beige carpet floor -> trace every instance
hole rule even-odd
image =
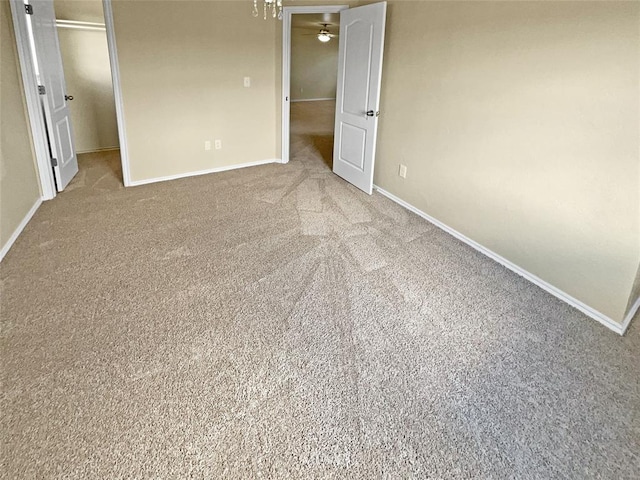
[[[0,478],[210,478],[408,478],[631,479],[640,476],[640,332],[637,320],[622,338],[378,194],[368,197],[330,173],[331,106],[294,104],[293,159],[288,165],[275,164],[125,189],[121,186],[117,152],[81,157],[81,172],[67,191],[42,206],[0,266],[1,311]],[[326,124],[314,127],[313,117]]]

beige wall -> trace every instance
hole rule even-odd
[[[104,22],[104,16],[102,0],[53,0],[57,19],[61,19],[81,21],[92,22]]]
[[[337,81],[338,51],[338,39],[334,38],[326,43],[320,42],[315,35],[309,35],[312,31],[305,28],[293,28],[291,40],[291,66],[290,89],[292,101],[310,99],[320,99],[335,98]]]
[[[4,247],[9,239],[36,201],[40,198],[39,183],[35,167],[30,130],[26,115],[21,76],[17,54],[9,3],[1,0],[0,5],[0,249]]]
[[[279,23],[251,17],[251,3],[220,1],[161,1],[151,2],[113,1],[113,10],[120,69],[132,180],[136,181],[209,169],[217,167],[276,158],[276,84],[275,61],[276,27]],[[204,151],[204,141],[222,139],[223,150]],[[243,88],[244,76],[251,76],[251,88]]]
[[[375,183],[488,248],[617,321],[622,320],[640,259],[639,62],[640,2],[398,2],[389,5]],[[408,166],[406,181],[397,175],[400,162]]]
[[[75,29],[57,28],[64,67],[67,92],[75,98],[70,104],[76,151],[83,152],[118,147],[118,133],[106,35],[105,31],[92,31]],[[94,3],[98,7],[89,21],[84,19],[81,2],[55,1],[57,19],[72,20],[80,20],[104,23],[101,2],[85,2]]]
[[[378,153],[375,183],[618,322],[622,319],[640,260],[639,187],[638,3],[538,2],[389,2]],[[251,18],[246,2],[159,1],[151,3],[116,0],[113,5],[118,46],[133,180],[143,180],[279,156],[281,36],[281,23]],[[204,152],[204,140],[222,138],[224,150]],[[401,161],[408,166],[408,178],[402,181],[396,172]],[[242,88],[242,76],[252,76],[252,88]]]

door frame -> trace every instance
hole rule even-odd
[[[28,119],[30,123],[32,139],[41,190],[42,200],[52,200],[57,194],[48,147],[48,139],[45,128],[45,122],[37,86],[38,85],[29,39],[24,4],[24,0],[11,0],[10,4],[23,85],[27,108]]]
[[[327,5],[323,6],[309,6],[283,7],[283,18],[282,23],[283,27],[282,46],[282,105],[281,109],[282,120],[281,159],[282,163],[288,163],[290,154],[290,86],[291,64],[291,31],[292,15],[299,14],[338,13],[343,10],[350,8],[348,5]]]
[[[131,186],[131,181],[128,146],[126,133],[124,109],[124,104],[120,79],[119,63],[116,42],[112,6],[112,0],[102,0],[106,32],[109,57],[116,113],[116,117],[119,139],[119,145],[123,179],[123,183],[125,187]]]
[[[10,4],[23,85],[33,144],[39,181],[43,200],[51,200],[57,195],[57,191],[48,148],[48,139],[45,127],[45,121],[37,88],[38,84],[35,72],[24,8],[24,0],[10,0]],[[122,166],[123,181],[125,188],[131,184],[122,95],[111,4],[111,0],[102,0],[105,20],[105,24],[113,86],[120,147],[120,154]]]

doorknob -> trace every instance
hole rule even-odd
[[[75,98],[71,95],[65,95],[65,100],[67,101],[71,101]]]
[[[373,110],[370,110],[366,112],[366,116],[371,117],[376,116],[377,118],[380,114],[380,112],[378,111],[374,112]]]

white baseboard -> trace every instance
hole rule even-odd
[[[183,178],[221,172],[243,168],[268,164],[273,163],[281,163],[281,159],[265,159],[252,162],[212,168],[210,169],[184,173],[173,175],[140,180],[130,182],[129,186],[138,186],[148,184],[161,182]]]
[[[337,99],[335,98],[314,98],[312,99],[293,99],[292,98],[291,103],[304,102],[323,101],[334,101]]]
[[[76,154],[95,153],[110,151],[118,150],[121,148],[118,146],[115,146],[111,147],[106,147],[97,149],[83,150],[82,151],[76,150]]]
[[[611,330],[621,335],[625,332],[633,316],[634,311],[640,307],[640,299],[636,303],[627,316],[622,324],[615,321],[606,315],[596,310],[554,286],[543,280],[469,238],[438,220],[392,194],[379,187],[374,184],[374,188],[381,194],[423,218],[483,254],[538,286],[544,290],[599,322]]]
[[[42,198],[38,198],[34,204],[27,213],[18,226],[12,234],[5,245],[4,244],[0,250],[0,262],[4,258],[19,236],[38,209],[43,202]]]
[[[627,314],[623,321],[622,326],[621,328],[623,333],[626,331],[630,324],[632,319],[633,319],[640,308],[640,297],[638,297],[635,302],[630,309]]]

